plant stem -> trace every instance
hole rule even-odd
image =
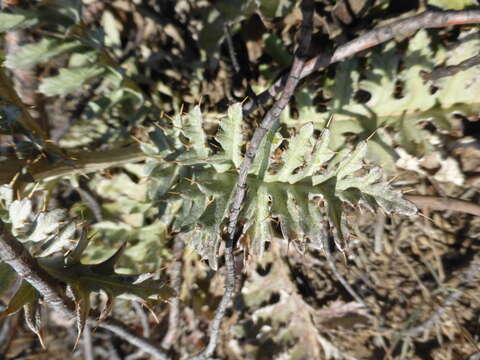
[[[74,306],[71,300],[67,298],[60,287],[59,282],[39,266],[37,262],[18,240],[13,237],[0,219],[0,260],[11,266],[17,273],[21,277],[36,289],[43,298],[45,302],[55,310],[60,312],[70,318],[76,317]],[[158,359],[165,360],[169,358],[164,352],[153,345],[146,339],[131,332],[121,323],[113,319],[108,319],[98,324],[99,327],[109,330],[128,342]],[[95,319],[90,318],[89,322],[97,326]]]
[[[249,146],[246,152],[245,158],[241,165],[231,207],[228,223],[225,251],[226,276],[225,283],[225,291],[210,327],[210,338],[207,347],[199,354],[190,359],[195,360],[206,359],[212,355],[216,347],[218,340],[220,326],[225,314],[227,308],[230,303],[235,291],[236,276],[233,249],[238,219],[246,192],[246,182],[248,174],[256,155],[259,146],[263,138],[270,129],[274,128],[278,122],[281,113],[290,100],[299,81],[299,77],[305,64],[305,55],[310,45],[313,21],[314,4],[312,0],[303,0],[301,6],[303,15],[303,19],[300,36],[300,45],[295,56],[285,89],[281,97],[272,107],[268,112],[259,127],[255,130]]]
[[[18,180],[25,183],[57,178],[67,175],[80,174],[101,171],[108,168],[134,162],[145,160],[148,156],[141,151],[140,147],[136,143],[128,146],[104,151],[82,151],[67,153],[65,160],[54,163],[44,157],[39,158],[38,161],[12,159],[1,162],[2,170],[0,174],[0,184],[6,184],[11,182],[17,174],[21,174]]]
[[[320,54],[307,61],[298,78],[303,79],[319,69],[340,61],[344,60],[362,51],[373,47],[393,39],[402,39],[410,36],[420,29],[445,27],[453,25],[474,24],[480,22],[480,10],[464,10],[460,11],[426,11],[420,14],[398,20],[386,25],[380,26],[368,32],[363,35],[340,46],[331,54]],[[285,75],[280,78],[268,89],[258,95],[255,101],[251,100],[245,103],[243,110],[244,114],[247,115],[254,111],[259,104],[264,104],[269,100],[276,97],[286,86],[288,81],[289,75]]]

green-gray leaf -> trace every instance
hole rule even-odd
[[[37,63],[45,62],[61,54],[78,49],[81,45],[79,41],[71,41],[65,42],[51,38],[42,38],[39,42],[22,46],[16,51],[7,54],[5,66],[11,69],[28,69],[34,67]]]
[[[82,67],[76,68],[60,69],[59,75],[43,79],[39,87],[39,91],[48,96],[65,95],[79,90],[85,83],[94,78],[100,76],[104,73],[105,69],[99,66],[92,66],[90,67]]]

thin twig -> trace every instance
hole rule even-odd
[[[441,78],[455,75],[459,72],[467,70],[477,65],[480,65],[480,55],[476,55],[459,63],[459,64],[452,66],[441,67],[436,69],[429,73],[423,73],[422,76],[424,79],[433,81],[434,82]]]
[[[13,237],[0,220],[0,259],[12,267],[17,273],[21,277],[36,289],[41,295],[46,303],[55,310],[64,314],[69,318],[76,318],[74,306],[71,300],[67,298],[60,286],[58,281],[48,274],[44,269],[39,266],[37,262],[18,240]],[[152,344],[146,339],[131,332],[120,322],[114,319],[108,319],[98,324],[94,318],[90,318],[89,321],[96,326],[109,330],[126,341],[153,356],[157,359],[164,360],[169,358],[163,351]]]
[[[227,234],[227,239],[225,249],[225,256],[226,270],[225,291],[218,307],[210,328],[210,338],[207,347],[199,354],[191,359],[197,360],[208,358],[214,353],[218,339],[220,326],[225,314],[227,308],[235,291],[236,278],[233,251],[234,242],[236,234],[236,228],[241,208],[246,192],[246,184],[248,173],[254,161],[259,145],[264,137],[279,121],[280,114],[288,103],[299,81],[299,77],[305,64],[305,55],[310,45],[313,21],[314,4],[312,0],[304,0],[301,5],[303,16],[303,22],[301,27],[300,40],[300,45],[295,56],[291,70],[283,93],[281,97],[272,107],[267,113],[261,124],[255,131],[240,168],[237,183],[233,197],[228,223]]]
[[[480,22],[480,10],[465,10],[461,11],[426,11],[417,15],[395,21],[389,24],[378,27],[355,39],[340,46],[331,54],[320,54],[307,61],[298,78],[302,79],[316,71],[331,64],[341,61],[362,51],[378,45],[390,40],[408,37],[412,35],[420,29],[445,27],[453,25],[473,24]],[[289,76],[284,76],[279,79],[268,89],[257,96],[257,104],[265,104],[269,99],[274,98],[279,94],[286,85]],[[247,101],[243,107],[243,111],[246,116],[257,108],[254,101]]]
[[[177,339],[179,334],[180,312],[180,299],[177,297],[180,296],[181,290],[183,267],[183,256],[185,244],[180,238],[174,239],[173,252],[175,259],[174,263],[168,270],[170,278],[170,285],[179,296],[172,298],[169,305],[169,310],[170,308],[168,323],[168,330],[162,342],[162,348],[167,350],[170,349]]]
[[[410,201],[420,208],[425,207],[430,208],[436,210],[447,210],[461,212],[475,215],[480,216],[480,205],[468,201],[445,197],[441,197],[422,195],[411,195],[405,194],[404,197],[406,200]]]

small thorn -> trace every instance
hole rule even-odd
[[[40,184],[41,183],[37,182],[34,185],[34,186],[31,191],[28,195],[27,198],[30,199],[31,199],[35,191],[36,191]]]
[[[325,127],[326,128],[328,129],[330,126],[334,118],[334,113],[332,113],[329,117],[329,118]]]
[[[367,142],[375,135],[379,128],[376,129],[367,137],[365,141]]]
[[[422,217],[432,222],[433,224],[434,222],[435,221],[431,218],[425,215],[419,211],[417,214]]]

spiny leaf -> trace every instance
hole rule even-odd
[[[116,252],[109,258],[101,263],[97,265],[92,265],[91,267],[93,271],[100,274],[104,274],[108,275],[114,273],[114,268],[116,263],[125,250],[125,248],[127,244],[125,241]]]
[[[264,178],[267,170],[270,163],[270,159],[271,155],[274,151],[280,144],[282,140],[281,136],[277,133],[278,127],[270,129],[264,137],[261,142],[258,151],[251,169],[249,174],[256,174],[260,179]]]
[[[238,168],[243,160],[241,149],[243,144],[242,137],[242,122],[243,118],[242,113],[242,106],[240,103],[236,103],[228,108],[227,117],[222,118],[220,125],[221,130],[217,135],[217,141],[222,145],[223,153],[228,160],[232,161],[235,167]]]
[[[230,199],[235,182],[229,174],[225,173],[217,174],[215,179],[209,178],[208,173],[203,173],[201,178],[196,178],[197,185],[202,192],[208,197],[209,203],[201,216],[198,220],[198,226],[192,232],[191,236],[193,241],[192,245],[202,257],[208,258],[210,266],[215,270],[217,269],[217,253],[221,238],[221,226],[228,212],[229,208]]]
[[[0,13],[0,32],[5,32],[19,30],[31,27],[37,24],[39,20],[36,11],[23,10],[19,9],[14,13],[10,13],[2,11]]]
[[[198,187],[195,186],[187,192],[184,192],[185,196],[181,195],[183,201],[181,211],[177,218],[175,220],[173,227],[174,231],[189,231],[193,229],[205,210],[208,204],[208,199],[207,195],[200,191]]]
[[[154,130],[149,133],[149,137],[153,142],[157,148],[157,152],[158,154],[163,153],[171,149],[170,141],[171,141],[161,129],[155,126]]]
[[[261,142],[255,164],[247,179],[247,193],[239,221],[244,225],[244,232],[254,240],[251,247],[256,254],[262,254],[265,243],[272,238],[270,223],[273,219],[279,222],[283,236],[288,241],[307,238],[318,243],[319,231],[325,236],[325,226],[318,225],[319,211],[315,217],[310,213],[324,201],[328,220],[334,228],[337,245],[342,251],[345,247],[344,241],[348,238],[343,211],[344,202],[356,207],[360,202],[373,210],[380,207],[387,211],[411,215],[416,213],[415,206],[402,198],[401,193],[394,190],[384,182],[380,168],[369,168],[364,161],[368,146],[367,142],[361,142],[351,151],[345,148],[335,154],[331,149],[331,130],[326,129],[316,138],[313,124],[307,123],[298,130],[298,134],[288,139],[289,145],[285,151],[278,146],[286,140],[272,130]],[[153,179],[152,183],[161,188],[161,194],[173,194],[163,200],[170,204],[181,202],[177,218],[173,225],[173,230],[185,232],[185,239],[194,247],[201,257],[208,260],[212,269],[217,269],[217,255],[224,223],[230,209],[230,200],[237,178],[236,171],[224,172],[224,168],[217,166],[238,153],[242,143],[236,142],[232,150],[232,143],[238,129],[240,118],[233,122],[226,122],[221,128],[219,135],[223,149],[207,161],[198,157],[198,152],[208,153],[205,133],[201,127],[202,117],[197,106],[184,119],[190,119],[182,131],[189,140],[191,147],[181,151],[178,157],[171,156],[181,162],[182,166],[158,163],[156,167],[149,163],[150,175]],[[184,176],[175,176],[179,168]],[[158,185],[155,179],[155,173],[159,175]],[[180,117],[175,118],[176,127]]]
[[[323,183],[324,187],[327,189],[324,195],[327,202],[328,219],[333,225],[337,232],[338,237],[342,242],[345,238],[344,229],[342,225],[342,220],[343,208],[342,203],[338,196],[336,195],[335,191],[337,184],[337,178],[332,176],[328,181]]]
[[[276,181],[288,182],[292,183],[299,180],[298,177],[292,176],[295,169],[296,169],[304,165],[305,155],[310,153],[313,148],[313,142],[311,141],[313,136],[313,124],[309,123],[300,128],[299,134],[293,137],[289,143],[289,146],[287,150],[283,152],[282,157],[283,164],[278,173],[273,176],[271,180]]]
[[[195,154],[200,159],[207,159],[209,151],[206,145],[206,136],[204,132],[202,127],[203,119],[201,111],[199,106],[195,106],[191,112],[186,116],[182,116],[182,132],[184,136],[188,138]]]
[[[41,256],[48,256],[53,254],[56,252],[63,250],[70,250],[74,243],[73,241],[76,230],[76,224],[73,220],[60,230],[59,235],[53,235],[49,241],[42,245],[42,249]]]
[[[48,96],[65,95],[79,90],[82,86],[84,84],[90,80],[103,74],[105,70],[103,67],[95,66],[87,66],[89,67],[65,68],[60,69],[59,75],[52,77],[42,79],[41,83],[39,87],[39,91]]]
[[[79,41],[71,41],[65,42],[51,38],[42,38],[39,42],[22,46],[16,51],[7,54],[5,66],[11,69],[29,69],[42,62],[45,62],[61,54],[78,49],[81,45]]]
[[[307,165],[299,172],[298,176],[308,177],[313,175],[321,169],[335,154],[334,152],[329,149],[330,137],[331,132],[327,129],[324,129],[319,139],[316,143],[314,149],[312,153],[309,157],[307,161]]]
[[[34,231],[28,236],[28,240],[36,242],[44,240],[51,234],[57,231],[61,227],[61,222],[65,219],[66,211],[62,209],[55,209],[50,211],[39,213],[34,223]]]
[[[247,215],[247,223],[245,226],[250,234],[252,241],[252,252],[262,258],[265,248],[265,244],[272,239],[272,232],[270,222],[270,210],[269,205],[270,195],[268,194],[268,190],[266,186],[261,185],[256,190],[256,194],[251,195],[257,197],[258,201],[254,202],[250,202],[249,209],[246,211]]]
[[[69,285],[74,298],[77,330],[77,335],[76,340],[74,346],[74,350],[76,349],[83,333],[89,313],[91,308],[90,299],[90,292],[84,288],[82,283],[79,281],[72,281]]]
[[[354,133],[364,139],[380,128],[391,125],[395,130],[394,140],[400,142],[403,147],[410,142],[408,150],[419,156],[429,151],[430,147],[421,124],[427,120],[443,130],[450,130],[452,117],[458,112],[467,115],[477,113],[478,97],[474,97],[480,88],[480,78],[478,74],[478,65],[450,76],[442,78],[433,84],[439,89],[432,93],[432,83],[422,77],[423,72],[430,73],[435,67],[457,65],[461,62],[478,54],[480,47],[480,37],[472,32],[461,33],[459,46],[447,50],[444,45],[430,46],[433,42],[426,31],[422,30],[409,40],[407,50],[400,53],[395,42],[390,42],[381,47],[374,49],[366,64],[361,64],[355,59],[348,60],[338,65],[334,81],[328,81],[324,91],[330,94],[329,111],[318,112],[313,101],[314,96],[306,90],[297,95],[298,118],[287,116],[281,120],[288,126],[298,128],[309,122],[313,122],[316,129],[322,130],[331,112],[335,114],[330,127],[331,132],[330,149],[339,150],[345,142],[345,133]],[[384,151],[392,145],[384,143],[385,139],[375,136],[368,143],[368,158],[389,171],[393,170],[396,159],[394,151]],[[365,94],[364,99],[358,94]],[[400,61],[404,66],[400,67]]]
[[[41,322],[40,313],[38,310],[38,304],[34,303],[28,303],[24,305],[25,320],[27,325],[30,329],[30,330],[36,334],[43,349],[46,349],[46,346],[40,330]]]
[[[74,264],[79,263],[82,255],[84,251],[88,245],[91,239],[91,238],[87,236],[87,230],[86,232],[84,228],[80,235],[79,239],[74,249],[71,253],[66,256],[65,263],[68,264]]]
[[[29,217],[32,213],[32,204],[30,199],[26,198],[25,199],[13,201],[9,207],[9,214],[13,229],[14,230],[24,227],[25,223]]]
[[[175,295],[175,291],[155,280],[149,280],[138,282],[143,278],[142,275],[126,275],[116,273],[113,268],[115,263],[123,250],[122,246],[114,255],[102,263],[93,265],[76,262],[65,263],[63,257],[39,258],[39,262],[42,267],[53,276],[70,285],[80,294],[87,292],[93,292],[102,290],[115,297],[122,294],[130,294],[145,299],[155,294],[164,300]]]
[[[154,200],[158,200],[165,196],[167,192],[176,182],[180,175],[181,169],[179,166],[172,166],[158,165],[147,175],[151,177],[151,179],[148,184],[148,195],[149,199]]]
[[[8,185],[5,184],[0,186],[0,201],[2,201],[3,202],[5,207],[8,209],[10,205],[13,201],[14,195],[13,188],[9,185]]]
[[[354,151],[345,159],[341,162],[337,169],[336,174],[339,180],[341,180],[348,175],[354,173],[363,167],[363,159],[365,158],[367,150],[367,142],[362,142],[357,145]]]

